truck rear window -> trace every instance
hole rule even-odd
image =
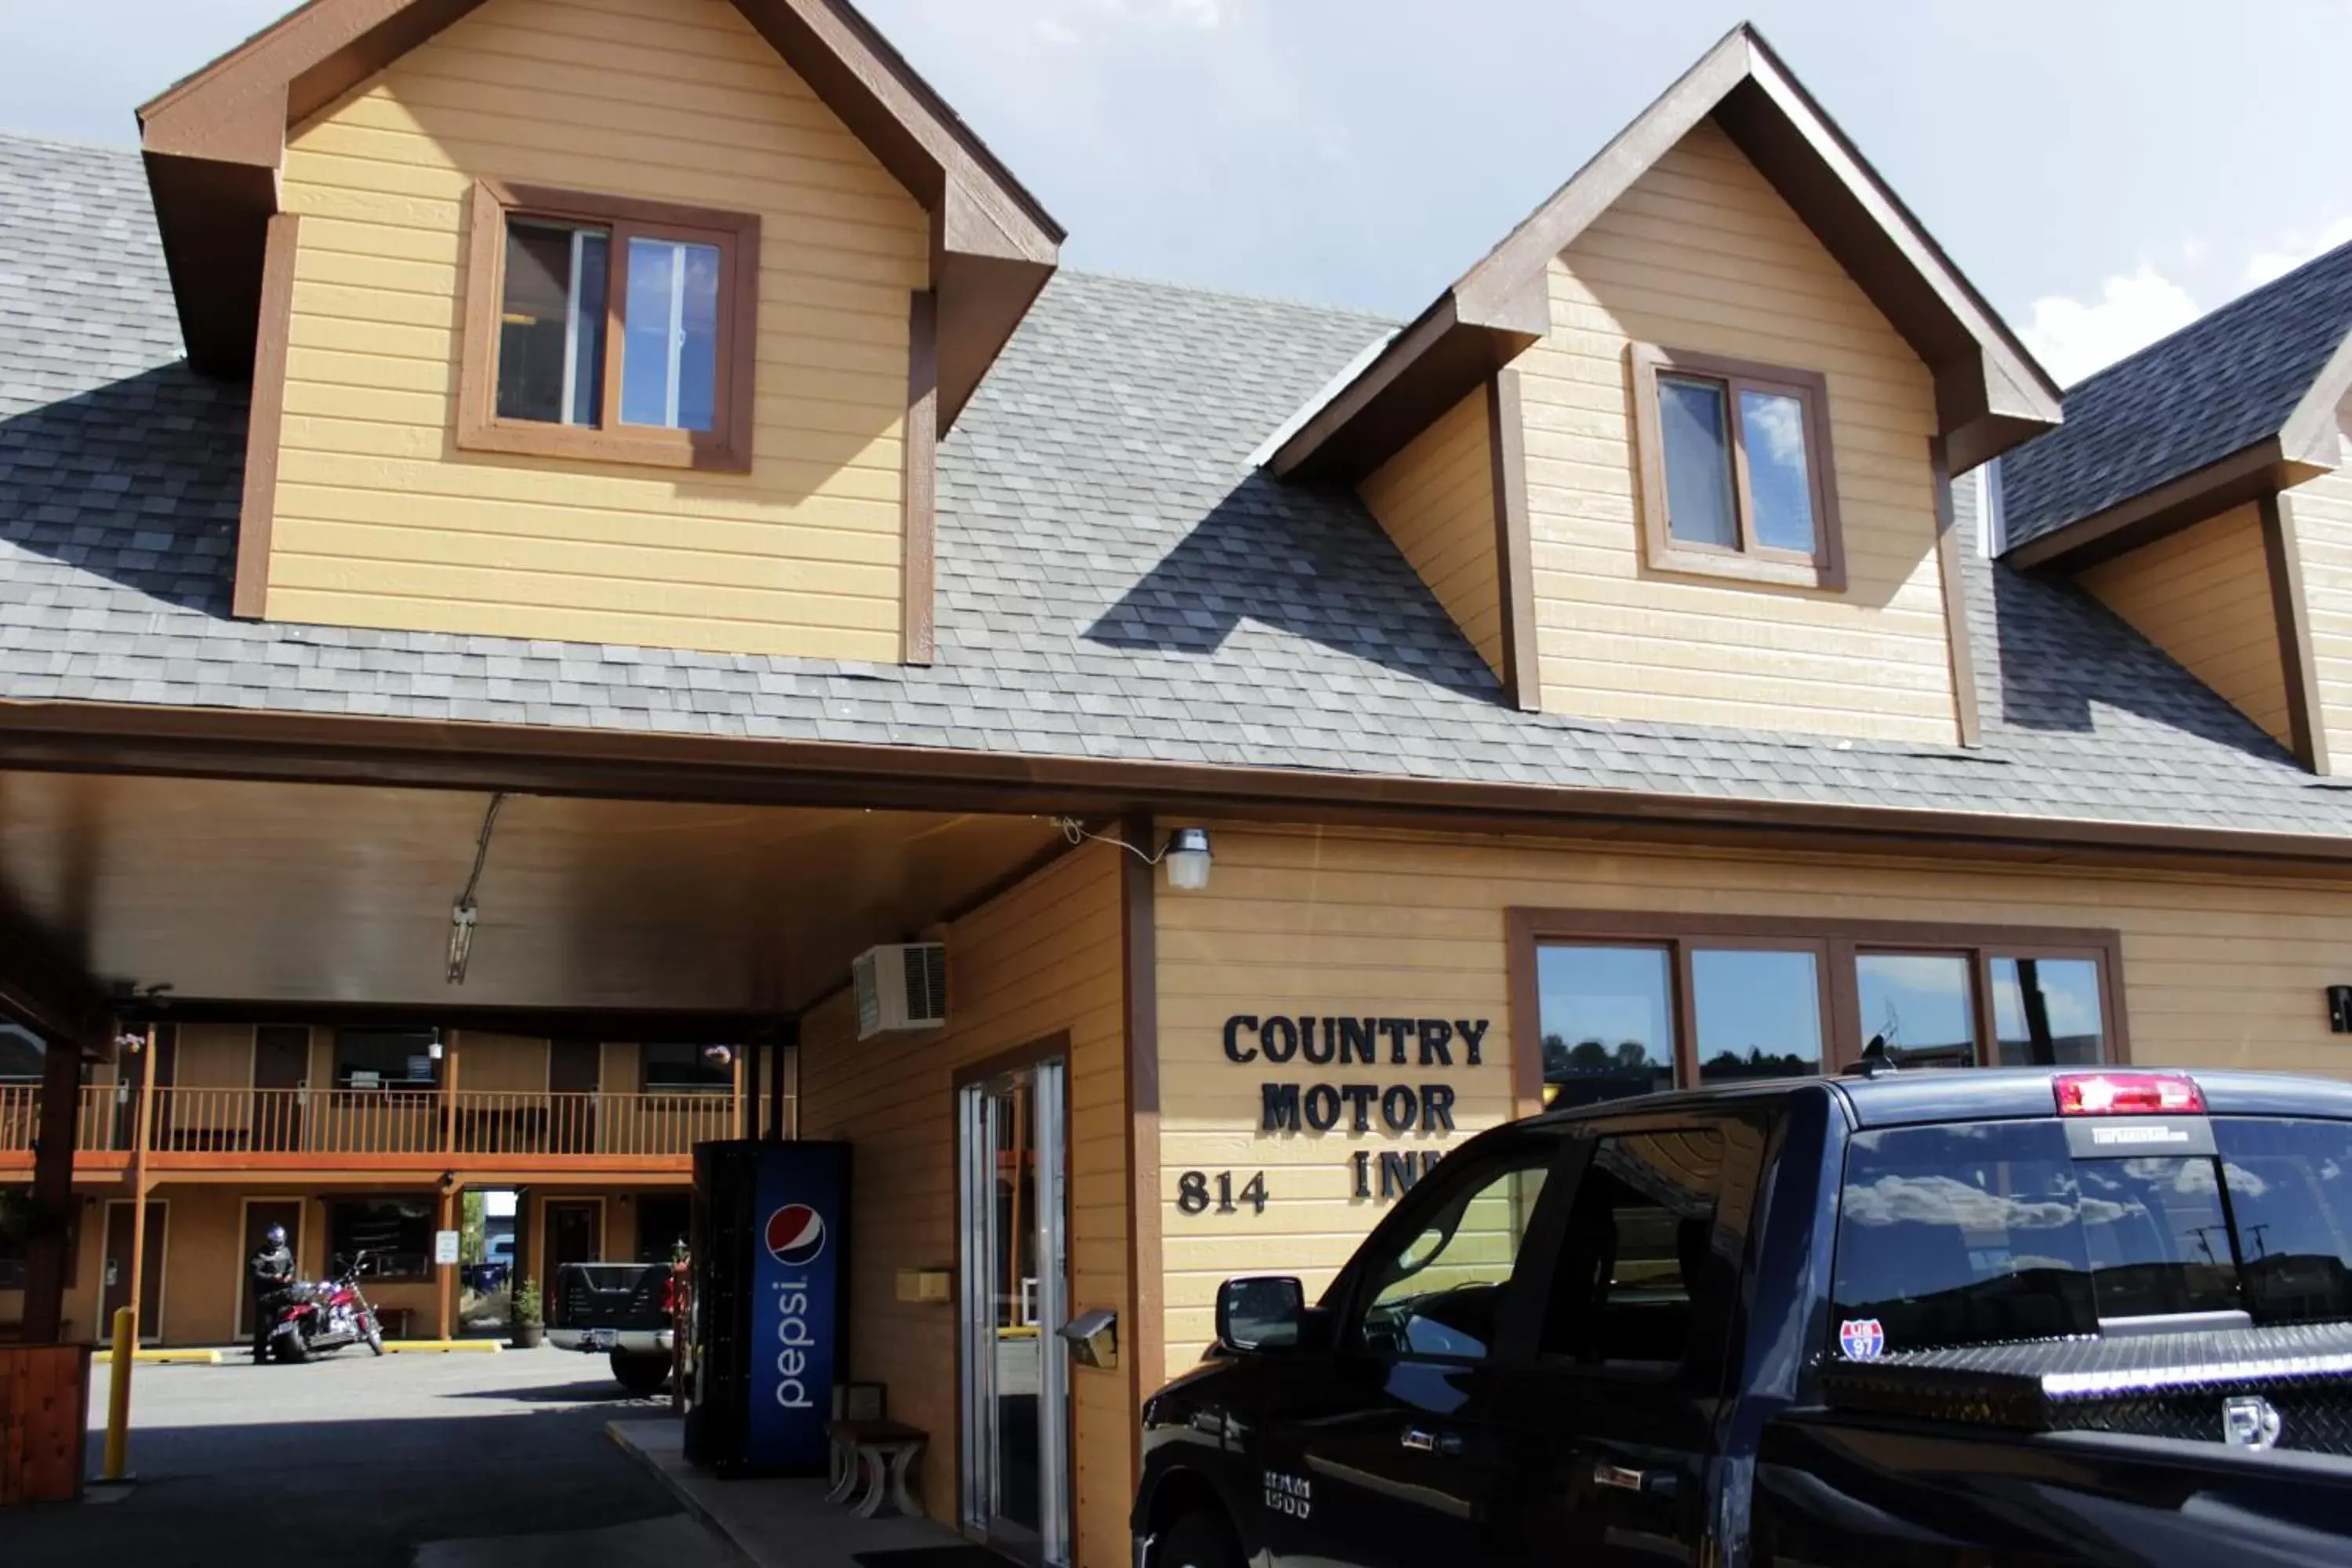
[[[2057,1120],[1885,1129],[1856,1134],[1848,1152],[1833,1278],[1833,1354],[2099,1333],[2104,1320],[2243,1310],[2257,1322],[2352,1318],[2346,1220],[2352,1219],[2352,1124],[2217,1117],[2212,1123],[2218,1154],[2074,1158],[2063,1122]],[[1873,1325],[1850,1337],[1847,1325]]]

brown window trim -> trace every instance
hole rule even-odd
[[[1825,377],[1822,374],[1637,342],[1629,345],[1644,564],[1654,571],[1712,576],[1842,592],[1846,583]],[[1675,540],[1669,530],[1657,380],[1661,373],[1718,381],[1727,386],[1727,436],[1732,447],[1734,496],[1741,544],[1735,549]],[[1757,545],[1753,538],[1748,474],[1738,404],[1739,392],[1749,389],[1799,396],[1804,405],[1807,466],[1813,503],[1815,548],[1810,554]]]
[[[2116,930],[1792,918],[1767,915],[1702,915],[1516,907],[1506,910],[1514,1089],[1523,1114],[1542,1107],[1541,1006],[1537,949],[1550,942],[1666,948],[1673,979],[1676,1084],[1698,1084],[1697,1044],[1690,1008],[1692,945],[1816,952],[1824,1035],[1823,1071],[1835,1073],[1857,1058],[1865,1041],[1853,959],[1867,952],[1941,953],[1969,956],[1977,1032],[1981,1042],[1994,1042],[1988,967],[1990,957],[2077,958],[2095,960],[2108,1065],[2129,1065],[2131,1055],[2124,1000],[2122,938]]]
[[[748,472],[751,465],[760,219],[750,215],[478,179],[473,186],[455,442],[460,449],[726,472]],[[496,414],[498,331],[503,290],[507,221],[511,216],[596,224],[610,227],[602,406],[604,424],[594,427],[499,418]],[[632,235],[686,239],[720,247],[722,277],[717,352],[715,428],[707,432],[623,425],[618,420],[627,245]]]

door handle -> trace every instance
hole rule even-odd
[[[1401,1447],[1410,1450],[1455,1456],[1463,1452],[1463,1440],[1458,1434],[1451,1432],[1436,1432],[1410,1426],[1401,1436]]]
[[[1599,1486],[1664,1498],[1672,1498],[1678,1489],[1678,1477],[1671,1470],[1646,1471],[1601,1461],[1595,1463],[1592,1480]]]

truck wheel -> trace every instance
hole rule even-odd
[[[1181,1516],[1160,1539],[1155,1556],[1161,1568],[1242,1568],[1221,1522],[1203,1512],[1192,1512]]]
[[[634,1396],[647,1397],[658,1393],[669,1379],[671,1366],[668,1357],[655,1354],[629,1353],[614,1351],[609,1358],[613,1376]]]

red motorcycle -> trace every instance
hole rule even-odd
[[[362,1342],[378,1356],[386,1352],[378,1316],[358,1285],[367,1254],[363,1251],[340,1268],[334,1278],[313,1284],[293,1283],[283,1293],[275,1309],[269,1331],[271,1352],[280,1363],[307,1363],[315,1355]]]

